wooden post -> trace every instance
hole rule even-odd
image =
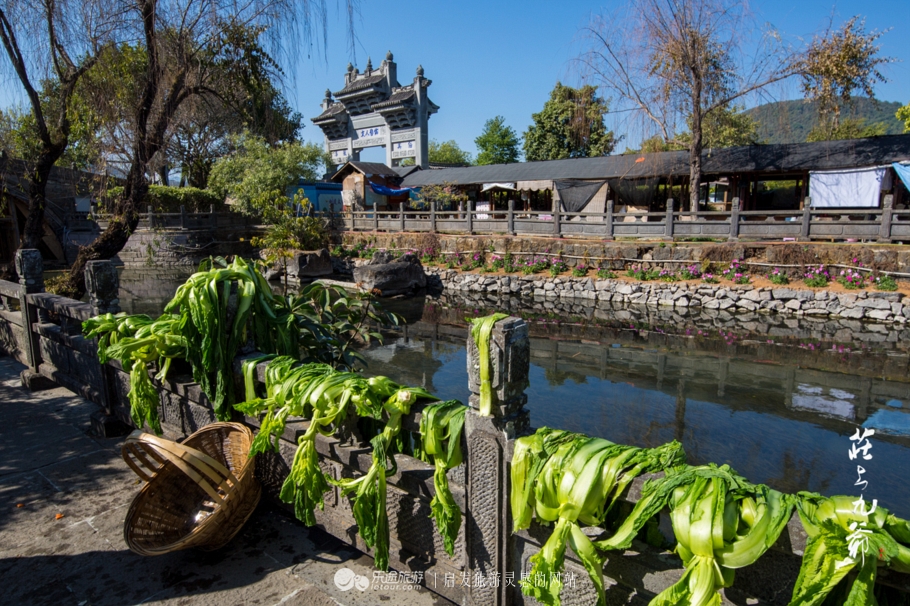
[[[430,232],[435,234],[437,230],[436,225],[436,205],[435,201],[430,201]]]
[[[610,240],[614,240],[614,228],[613,224],[614,210],[614,200],[608,199],[606,205],[606,211],[605,222],[606,228],[605,239]]]
[[[801,228],[799,240],[802,241],[807,241],[809,240],[811,220],[811,201],[810,197],[806,197],[803,210]]]
[[[473,227],[473,202],[469,200],[466,207],[467,229],[467,233],[472,236],[474,232]]]
[[[373,204],[373,229],[374,233],[378,232],[379,228],[378,205],[375,201]]]
[[[513,236],[515,235],[514,220],[514,200],[510,199],[508,202],[507,229],[508,233]]]
[[[880,232],[878,242],[887,243],[891,242],[891,229],[893,209],[893,201],[894,197],[891,193],[884,197],[881,217]]]
[[[730,215],[730,231],[728,239],[730,241],[738,241],[739,231],[740,198],[735,196],[732,200]]]
[[[673,198],[668,198],[666,204],[665,227],[665,238],[672,240],[674,232],[674,202]]]

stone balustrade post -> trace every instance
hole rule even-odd
[[[467,229],[467,233],[472,236],[474,232],[473,225],[473,206],[474,206],[472,201],[468,201],[466,205]]]
[[[731,204],[730,227],[730,234],[728,238],[729,241],[738,241],[739,237],[739,226],[740,200],[738,197],[734,197]]]
[[[555,200],[553,204],[553,209],[552,213],[553,217],[553,233],[557,238],[561,236],[561,228],[560,207],[561,203],[559,200]]]
[[[99,315],[107,313],[117,313],[121,311],[119,297],[119,276],[116,268],[110,260],[95,260],[87,262],[85,269],[85,283],[93,315]]]
[[[891,229],[893,209],[893,194],[889,194],[884,197],[881,217],[880,232],[878,241],[884,243],[891,243]]]
[[[53,388],[57,386],[54,382],[40,374],[42,359],[39,333],[35,329],[35,323],[48,321],[46,312],[32,304],[29,295],[45,292],[43,273],[43,262],[40,252],[36,249],[19,249],[15,256],[15,266],[19,279],[20,289],[19,294],[25,356],[28,367],[20,373],[20,379],[23,386],[33,391]]]
[[[513,557],[514,545],[509,497],[510,487],[510,467],[515,439],[529,429],[529,413],[523,408],[528,399],[524,391],[528,385],[530,350],[527,324],[520,318],[508,317],[496,323],[491,335],[490,358],[492,369],[493,416],[485,417],[479,415],[480,393],[480,367],[478,350],[471,335],[467,341],[467,364],[471,394],[465,420],[466,460],[465,480],[467,508],[465,524],[466,566],[471,578],[500,579],[498,587],[491,583],[472,585],[468,590],[468,605],[504,606],[510,602],[510,591],[516,589],[505,584],[506,573],[514,570]],[[520,579],[516,573],[514,584]]]
[[[803,210],[799,241],[806,241],[810,240],[811,212],[811,198],[806,197]]]
[[[614,224],[613,226],[615,203],[612,199],[607,201],[606,206],[605,226],[606,224],[605,239],[608,240],[614,240]]]
[[[148,229],[150,230],[154,229],[154,211],[152,205],[147,205],[147,211]]]
[[[216,213],[214,204],[210,204],[210,226],[213,231],[213,234],[215,234],[218,226],[218,217]]]
[[[437,230],[436,221],[436,202],[431,200],[429,204],[430,210],[430,232],[435,234]]]
[[[513,236],[515,235],[514,220],[514,200],[510,199],[508,202],[507,229],[508,234]]]
[[[179,210],[180,208],[181,229],[185,231],[188,227],[188,223],[187,214],[186,210],[185,205],[180,205]]]
[[[84,273],[86,287],[93,316],[109,313],[117,313],[121,311],[119,296],[119,276],[116,268],[110,260],[95,260],[87,262]],[[115,369],[108,365],[99,363],[101,382],[100,388],[103,410],[99,410],[91,415],[91,423],[96,434],[106,437],[112,437],[126,434],[131,429],[113,416],[113,406],[118,400],[117,385],[114,378]]]
[[[15,256],[15,268],[19,277],[20,291],[20,308],[22,316],[22,326],[24,333],[24,342],[29,369],[23,372],[23,384],[31,388],[32,387],[26,378],[25,372],[31,371],[29,376],[37,375],[41,362],[39,334],[34,330],[34,324],[39,321],[39,311],[30,301],[28,295],[44,292],[43,261],[40,251],[36,249],[19,249]]]
[[[674,236],[674,200],[668,197],[666,205],[665,226],[665,238],[672,240]]]
[[[378,205],[374,201],[373,206],[373,229],[374,233],[379,231],[379,224]]]
[[[400,206],[399,215],[400,222],[399,231],[404,233],[405,229],[405,205],[403,202]]]

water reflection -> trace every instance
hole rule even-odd
[[[910,402],[906,355],[900,360],[902,371],[893,366],[895,355],[853,354],[845,357],[872,362],[840,365],[848,369],[856,367],[867,376],[830,370],[838,365],[829,353],[776,345],[777,357],[746,347],[716,349],[716,341],[661,335],[660,347],[634,330],[634,338],[626,338],[627,333],[581,327],[581,338],[566,338],[574,331],[531,321],[531,367],[528,405],[533,426],[550,425],[637,446],[655,446],[675,438],[683,443],[691,463],[727,463],[753,481],[763,482],[783,491],[811,490],[829,494],[855,494],[855,463],[848,460],[849,437],[859,425],[876,428],[872,460],[863,463],[870,481],[866,494],[902,516],[910,515],[910,492],[904,472],[910,465],[910,418],[906,411]],[[414,302],[407,303],[412,322],[404,332],[365,352],[370,372],[429,387],[444,398],[468,399],[467,384],[464,309],[450,310],[428,300],[421,320],[415,320]],[[796,350],[817,359],[813,369],[794,362]],[[891,379],[881,378],[884,369],[890,368]]]

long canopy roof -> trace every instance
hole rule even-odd
[[[703,153],[703,175],[722,175],[742,173],[793,173],[805,171],[881,165],[910,160],[910,134],[847,140],[779,145],[757,145],[717,149],[706,149]],[[624,155],[452,168],[417,171],[407,176],[401,185],[405,187],[417,187],[447,182],[459,185],[565,179],[599,179],[663,177],[683,177],[689,175],[689,153],[685,151]]]

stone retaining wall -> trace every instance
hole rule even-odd
[[[210,230],[185,231],[181,230],[139,230],[132,234],[124,248],[114,259],[127,267],[143,267],[196,266],[201,259],[212,256],[240,255],[244,257],[256,256],[256,252],[250,242],[251,238],[260,234],[261,228],[251,225],[243,227],[222,229],[216,233]]]
[[[727,263],[734,259],[778,265],[834,264],[853,265],[862,263],[864,267],[887,272],[898,272],[910,274],[910,246],[870,244],[783,243],[747,242],[722,243],[716,242],[633,242],[574,239],[570,240],[521,236],[465,236],[413,233],[376,234],[368,233],[346,233],[338,237],[338,243],[348,246],[360,244],[392,250],[422,250],[430,249],[444,253],[488,253],[492,250],[501,255],[509,251],[517,257],[539,255],[563,256],[571,267],[578,263],[623,269],[630,263],[643,262],[652,266],[679,269],[684,262],[703,263],[710,262]]]
[[[758,288],[751,285],[713,284],[698,282],[632,282],[616,279],[606,279],[562,277],[476,274],[430,267],[425,269],[428,274],[436,277],[444,290],[541,298],[553,300],[572,299],[674,308],[700,307],[706,309],[854,319],[903,324],[910,320],[910,298],[899,293],[858,291],[849,293],[836,293],[824,290],[801,289],[789,286]]]

